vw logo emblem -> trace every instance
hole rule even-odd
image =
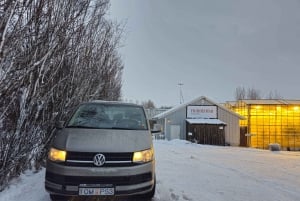
[[[93,159],[94,165],[99,166],[100,166],[104,165],[105,161],[105,156],[102,154],[96,154]]]

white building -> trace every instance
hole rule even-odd
[[[245,118],[238,114],[214,102],[206,97],[202,96],[188,102],[180,105],[164,112],[153,117],[157,124],[161,125],[165,138],[169,140],[174,139],[183,139],[196,141],[201,144],[224,145],[240,146],[240,133],[239,120]]]

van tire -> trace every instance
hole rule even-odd
[[[50,197],[52,201],[68,201],[70,197],[68,196],[59,195],[55,194],[50,194]]]

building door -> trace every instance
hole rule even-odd
[[[248,147],[247,137],[248,138],[246,135],[248,131],[248,130],[247,126],[242,126],[244,127],[240,127],[240,146],[244,147]]]
[[[175,139],[180,139],[180,125],[170,125],[170,140]]]
[[[185,139],[190,139],[191,141],[195,141],[200,144],[219,145],[225,145],[225,132],[224,125],[220,125],[202,124],[188,124],[188,129],[186,130],[190,133],[192,133],[192,136],[188,136],[190,135],[187,133],[187,138]],[[222,130],[221,128],[222,126]]]

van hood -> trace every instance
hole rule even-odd
[[[148,149],[152,146],[152,138],[150,132],[147,130],[127,130],[105,129],[97,129],[75,128],[63,128],[65,129],[59,130],[53,142],[53,147],[63,150],[81,152],[131,152]]]

